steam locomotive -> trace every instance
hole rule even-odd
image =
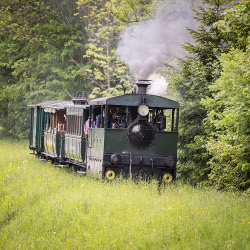
[[[102,179],[104,178],[111,180],[120,175],[131,177],[151,178],[153,176],[166,183],[171,182],[176,178],[177,146],[178,134],[179,107],[178,103],[169,99],[158,96],[146,94],[147,88],[150,84],[148,80],[140,80],[136,82],[137,90],[135,94],[128,94],[121,96],[100,98],[88,101],[86,98],[75,98],[71,101],[51,101],[29,106],[31,110],[30,140],[29,147],[35,154],[44,159],[48,159],[54,162],[59,162],[60,166],[74,166],[77,172]]]

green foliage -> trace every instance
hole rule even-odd
[[[115,91],[116,92],[118,91],[116,85],[122,85],[122,89],[130,91],[131,88],[129,84],[128,73],[128,69],[115,55],[116,48],[120,32],[124,28],[123,24],[113,17],[109,12],[107,6],[109,1],[101,1],[97,2],[93,0],[80,0],[78,2],[80,15],[86,24],[86,31],[88,35],[88,42],[86,46],[86,53],[84,57],[87,61],[83,70],[83,77],[88,80],[91,84],[93,86],[100,89],[103,94],[108,95]],[[95,97],[96,89],[89,98]],[[105,94],[106,90],[108,94]]]
[[[195,43],[193,44],[186,43],[185,47],[186,51],[190,53],[190,60],[193,61],[193,59],[198,60],[205,66],[207,65],[207,71],[211,66],[213,67],[214,62],[218,60],[218,55],[224,51],[223,43],[228,37],[224,34],[218,30],[218,28],[214,24],[223,19],[223,12],[225,9],[225,4],[229,3],[232,0],[224,0],[220,1],[216,0],[214,1],[208,0],[204,0],[203,3],[204,5],[198,9],[195,13],[194,18],[199,24],[199,26],[196,30],[188,29],[190,33],[195,41]],[[207,78],[208,82],[213,80],[208,73]]]
[[[158,2],[154,0],[111,0],[107,2],[107,6],[109,13],[117,19],[125,23],[139,22],[142,19],[148,18],[152,18],[152,14],[154,11],[154,7],[153,3]]]
[[[0,98],[0,102],[3,107],[0,112],[0,123],[3,128],[2,134],[11,135],[17,137],[26,137],[28,124],[27,104],[36,103],[51,99],[65,99],[70,98],[78,91],[84,91],[91,87],[82,77],[81,65],[84,63],[82,56],[84,52],[85,37],[81,20],[73,15],[76,11],[77,6],[74,1],[48,1],[40,0],[35,2],[23,0],[19,1],[11,0],[1,2],[0,9],[0,78],[3,83],[0,88],[1,93]]]
[[[233,49],[227,54],[223,54],[220,58],[222,66],[222,73],[218,80],[210,86],[213,94],[211,98],[203,99],[202,104],[207,108],[209,112],[207,117],[204,121],[208,132],[211,136],[205,145],[212,156],[210,161],[211,169],[210,180],[219,188],[227,187],[245,189],[250,186],[249,176],[250,170],[250,129],[250,116],[249,112],[250,108],[250,90],[249,86],[250,78],[250,49],[249,42],[249,38],[246,53],[238,49]]]
[[[236,43],[238,48],[242,50],[245,50],[248,44],[247,38],[249,34],[250,28],[250,18],[249,14],[250,10],[250,2],[248,1],[242,1],[242,2],[234,4],[231,8],[229,8],[223,13],[224,19],[219,21],[213,25],[220,30],[225,34],[228,34],[226,44],[227,42],[229,49],[232,45],[234,47]]]
[[[221,249],[225,248],[234,249],[249,249],[249,200],[247,194],[220,192],[210,188],[195,188],[179,183],[167,186],[159,192],[156,181],[150,183],[140,181],[136,183],[130,180],[120,179],[113,182],[109,182],[78,176],[74,173],[55,168],[49,163],[43,162],[28,153],[28,142],[0,140],[0,156],[4,155],[4,161],[0,161],[0,249],[9,249],[116,249]]]
[[[120,80],[125,83],[122,84],[124,85],[117,85],[114,87],[101,91],[102,90],[98,87],[94,88],[92,92],[89,96],[90,99],[93,99],[103,97],[118,96],[131,93],[135,91],[135,90],[131,85],[131,84],[127,82],[122,79]]]
[[[232,188],[247,189],[249,186],[249,174],[247,171],[249,164],[249,132],[247,128],[249,125],[249,103],[247,98],[243,93],[248,91],[247,85],[249,82],[249,50],[247,50],[249,26],[249,22],[245,22],[247,17],[246,13],[250,3],[245,2],[238,4],[234,4],[232,9],[230,8],[225,11],[223,15],[218,16],[216,21],[216,12],[210,9],[200,12],[201,18],[197,19],[204,24],[210,25],[211,30],[202,26],[196,31],[191,31],[198,43],[195,45],[189,45],[185,47],[195,58],[189,57],[187,61],[181,64],[182,68],[180,72],[175,72],[173,75],[172,90],[177,91],[181,102],[185,108],[181,110],[179,169],[185,173],[187,178],[194,184],[210,184],[214,185],[218,188]],[[219,58],[222,52],[227,53],[232,45],[242,49],[241,51],[237,50],[232,50],[228,55],[226,54]],[[227,27],[234,27],[233,31],[227,28]],[[241,30],[239,22],[243,22]],[[203,108],[200,104],[200,100],[202,100]],[[206,12],[211,10],[211,14]]]
[[[249,134],[249,123],[250,125],[249,112],[250,107],[249,102],[249,68],[250,64],[249,57],[249,43],[250,39],[249,34],[250,29],[249,20],[249,1],[244,1],[234,5],[225,11],[223,20],[219,21],[215,25],[220,31],[228,37],[227,43],[228,47],[232,46],[232,49],[227,53],[221,55],[220,60],[222,71],[219,79],[210,86],[211,96],[202,100],[202,104],[207,108],[208,112],[207,118],[204,121],[204,125],[209,136],[206,143],[206,148],[212,157],[209,163],[211,170],[209,177],[210,182],[218,188],[237,189],[246,189],[250,186],[249,177],[249,161],[250,157]]]
[[[211,131],[205,129],[203,121],[207,115],[207,108],[201,105],[200,100],[211,97],[213,91],[209,86],[216,81],[220,75],[221,69],[221,63],[219,59],[220,54],[226,52],[230,49],[230,34],[224,32],[218,28],[218,24],[222,23],[224,18],[224,5],[230,1],[204,1],[205,7],[201,7],[196,13],[194,17],[200,24],[197,30],[189,30],[196,43],[192,44],[186,44],[185,49],[189,52],[189,56],[185,61],[181,62],[181,71],[174,71],[169,89],[179,94],[177,96],[183,107],[181,110],[180,119],[180,143],[179,168],[191,182],[195,184],[208,183],[209,176],[212,170],[211,166],[208,162],[215,152],[213,152],[206,147],[207,141],[210,136]]]

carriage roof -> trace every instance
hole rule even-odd
[[[49,101],[38,104],[28,105],[30,107],[40,107],[46,109],[62,110],[69,107],[72,108],[72,107],[77,108],[85,108],[89,106],[87,105],[76,105],[72,102],[74,101]]]
[[[138,106],[142,103],[143,97],[145,97],[144,102],[147,106],[157,108],[166,108],[164,109],[171,108],[179,108],[179,103],[164,97],[152,95],[138,94],[126,94],[128,95],[112,97],[107,97],[96,99],[90,101],[90,105],[106,105],[127,106]]]
[[[36,107],[47,108],[51,108],[59,110],[61,109],[65,109],[65,107],[69,105],[73,105],[73,102],[71,101],[45,101],[47,102],[43,102],[39,104],[27,105],[30,107]]]

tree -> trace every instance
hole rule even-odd
[[[250,28],[250,16],[249,18],[250,3],[246,1],[235,5],[225,12],[224,19],[218,22],[217,26],[222,32],[230,34],[230,39],[226,42],[234,47],[228,52],[221,55],[220,60],[222,67],[222,71],[220,77],[210,86],[211,96],[201,100],[208,112],[207,118],[203,120],[209,137],[206,143],[206,147],[212,157],[209,162],[211,169],[209,176],[210,181],[219,189],[223,188],[232,189],[245,189],[249,188],[250,184],[249,176],[250,172],[250,117],[249,113],[250,107],[250,91],[249,87],[250,77],[249,71],[250,65],[250,38],[249,34]]]
[[[139,22],[143,19],[152,18],[153,16],[154,8],[154,4],[158,1],[152,0],[111,0],[107,2],[107,8],[110,14],[116,18],[118,20],[126,24],[130,24],[135,22]]]
[[[211,156],[205,147],[207,135],[202,122],[206,116],[207,112],[206,108],[200,104],[201,98],[205,98],[211,96],[209,87],[211,83],[215,81],[219,76],[221,69],[218,58],[221,53],[226,49],[223,45],[223,41],[227,38],[227,34],[223,34],[214,24],[223,18],[222,14],[228,1],[224,1],[214,0],[215,1],[203,0],[204,7],[200,7],[196,12],[194,18],[200,24],[197,30],[188,29],[194,40],[194,44],[187,43],[184,47],[190,56],[180,62],[181,69],[174,71],[169,86],[169,90],[178,93],[178,97],[182,107],[180,117],[179,155],[179,170],[194,184],[205,182],[208,180],[208,175],[211,171],[208,162]]]
[[[249,131],[250,123],[250,117],[249,113],[250,107],[250,91],[249,87],[250,77],[249,73],[250,63],[250,48],[249,43],[250,39],[248,39],[247,53],[237,49],[232,49],[228,54],[223,54],[220,58],[222,65],[222,72],[219,78],[210,88],[213,94],[211,98],[203,99],[202,103],[209,111],[207,118],[204,121],[207,131],[210,136],[206,144],[206,147],[212,156],[209,162],[211,168],[211,172],[208,177],[217,188],[232,187],[242,189],[247,189],[250,185],[249,177],[250,169],[250,135]]]
[[[82,69],[84,79],[88,80],[96,88],[90,97],[92,98],[103,95],[118,94],[122,94],[127,91],[131,91],[131,87],[129,83],[128,70],[122,63],[115,55],[116,48],[120,33],[124,26],[110,14],[107,9],[107,1],[80,0],[78,3],[79,7],[79,12],[86,25],[86,31],[88,35],[87,49],[84,57],[87,61],[87,62]]]
[[[236,47],[241,50],[245,51],[248,45],[248,40],[250,28],[250,19],[249,15],[250,7],[250,2],[248,1],[242,1],[231,6],[230,8],[226,9],[223,15],[224,18],[216,23],[215,24],[214,26],[218,28],[223,34],[227,34],[227,38],[224,42],[224,47],[226,42],[227,46],[226,47],[228,51],[232,47]]]
[[[105,0],[96,2],[92,0],[81,0],[78,2],[79,6],[79,12],[83,19],[87,25],[88,41],[87,49],[85,57],[88,61],[83,70],[85,79],[89,79],[96,88],[95,88],[89,98],[112,95],[118,95],[130,92],[133,90],[131,83],[130,73],[127,68],[116,55],[116,51],[121,31],[132,23],[137,22],[143,19],[151,17],[153,11],[152,0],[123,0],[119,1],[115,0]]]
[[[57,1],[53,0],[49,1],[39,0],[34,2],[30,0],[26,1],[8,0],[0,3],[0,38],[1,42],[0,49],[0,76],[4,83],[1,88],[0,102],[2,107],[0,115],[1,125],[5,134],[22,137],[27,135],[28,117],[27,104],[35,103],[51,99],[62,99],[71,98],[76,92],[85,90],[89,88],[88,83],[82,79],[81,67],[77,66],[74,62],[78,61],[78,65],[83,64],[82,54],[84,54],[84,40],[83,25],[79,18],[73,15],[76,11],[76,5],[74,1]]]

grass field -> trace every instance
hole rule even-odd
[[[0,249],[118,249],[250,249],[250,225],[249,214],[250,208],[249,197],[245,194],[224,193],[211,189],[197,189],[178,183],[168,186],[159,193],[156,182],[148,183],[143,182],[137,183],[122,179],[111,182],[102,181],[76,175],[72,172],[56,168],[48,162],[42,162],[29,153],[27,142],[20,142],[0,139]]]

